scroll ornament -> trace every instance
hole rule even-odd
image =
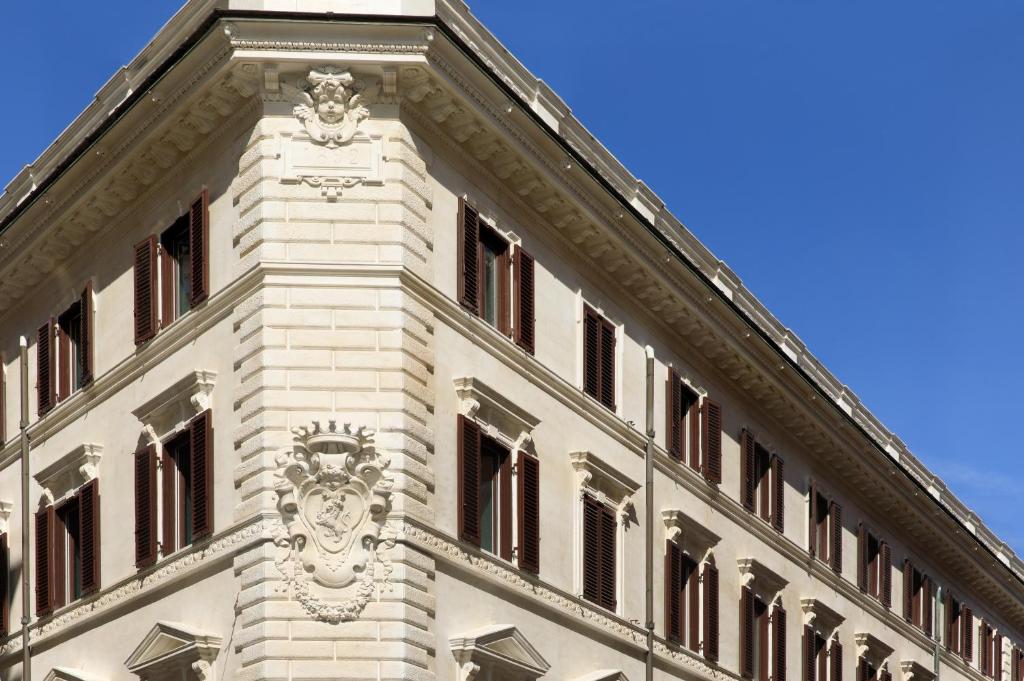
[[[375,592],[378,579],[382,588],[387,586],[393,566],[381,553],[395,545],[395,533],[386,523],[394,481],[388,471],[389,459],[375,450],[371,431],[345,423],[340,430],[332,419],[325,430],[317,420],[309,427],[294,428],[295,444],[291,451],[278,456],[275,487],[282,526],[274,541],[281,550],[276,563],[285,579],[285,587],[311,616],[319,620],[335,623],[357,619]]]

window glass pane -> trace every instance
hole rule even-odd
[[[187,231],[175,240],[172,256],[175,262],[177,275],[175,283],[176,305],[176,315],[180,316],[190,309],[191,260]]]
[[[182,438],[177,458],[180,474],[179,479],[181,486],[180,496],[182,505],[183,526],[182,531],[182,546],[190,545],[192,541],[192,526],[193,504],[191,492],[191,462],[186,438]]]
[[[483,316],[484,320],[497,327],[499,306],[499,255],[490,243],[483,241]]]
[[[496,551],[495,520],[495,478],[498,467],[495,455],[484,446],[481,453],[480,509],[480,527],[481,549],[492,553]]]

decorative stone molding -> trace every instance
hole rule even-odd
[[[903,674],[904,681],[934,681],[936,675],[933,670],[918,662],[913,660],[905,660],[900,663],[900,668]]]
[[[803,598],[800,603],[803,614],[804,624],[812,627],[827,637],[843,623],[844,617],[826,605],[823,601],[813,598]]]
[[[625,522],[632,508],[632,495],[639,489],[640,484],[616,469],[591,452],[582,451],[570,453],[570,462],[577,475],[578,484],[582,493],[589,493],[603,503],[610,505],[617,509]]]
[[[215,681],[213,663],[221,648],[222,638],[218,635],[196,629],[180,624],[159,621],[149,632],[125,662],[126,667],[142,681]]]
[[[775,595],[781,592],[788,583],[786,579],[770,569],[763,563],[753,558],[742,558],[737,561],[740,577],[741,586],[749,588],[764,597],[766,601],[771,601]]]
[[[481,671],[485,671],[484,677],[490,681],[534,681],[544,675],[551,666],[513,624],[495,624],[482,627],[450,638],[449,645],[459,667],[459,681],[473,681]]]
[[[331,65],[325,65],[311,69],[307,77],[297,80],[294,84],[282,81],[280,85],[285,95],[294,105],[293,113],[302,124],[313,143],[333,147],[346,144],[353,139],[360,122],[369,117],[370,113],[367,105],[373,102],[380,88],[379,84],[368,84],[359,80],[347,69]]]
[[[88,482],[98,477],[98,468],[102,455],[103,446],[89,443],[75,448],[42,470],[35,474],[35,479],[43,491],[43,497],[47,504],[55,503]]]
[[[573,681],[628,681],[628,679],[622,671],[617,669],[612,670],[606,669],[591,672],[574,678]]]
[[[461,377],[453,380],[459,400],[459,413],[480,423],[488,435],[505,443],[513,449],[532,449],[532,432],[541,420],[529,413],[477,378],[471,377]]]
[[[147,435],[153,443],[180,429],[195,416],[210,408],[213,390],[216,378],[216,372],[205,370],[194,370],[154,397],[132,411],[144,427]]]
[[[61,667],[54,667],[44,676],[44,681],[101,681],[101,677],[96,676],[75,668]]]
[[[875,667],[880,668],[883,663],[893,653],[893,648],[889,646],[872,634],[867,632],[860,632],[855,634],[854,640],[857,647],[857,656],[865,659]]]
[[[4,501],[0,501],[0,533],[4,533],[8,531],[8,524],[11,513],[13,509],[13,502]]]
[[[680,509],[668,509],[662,511],[662,519],[665,525],[667,540],[677,543],[685,552],[691,552],[696,558],[701,559],[720,541],[720,537]]]
[[[392,566],[379,552],[394,545],[394,532],[385,525],[394,481],[387,469],[391,460],[375,451],[372,431],[346,424],[340,430],[332,419],[325,430],[317,420],[309,427],[296,428],[294,449],[278,456],[275,488],[282,525],[274,541],[281,550],[276,565],[285,578],[286,588],[311,616],[319,620],[334,623],[356,619],[376,590],[376,567],[380,563],[382,587],[387,584]]]

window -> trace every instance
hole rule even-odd
[[[932,636],[933,602],[934,595],[931,579],[913,566],[908,558],[904,560],[903,576],[904,616],[906,621],[921,629],[927,636]]]
[[[99,589],[99,566],[100,532],[98,481],[92,480],[81,487],[76,493],[56,504],[49,505],[36,512],[36,611],[39,616],[45,615]]]
[[[37,401],[38,412],[41,417],[56,405],[90,383],[93,375],[92,326],[92,284],[88,281],[80,297],[60,315],[39,328],[37,338]]]
[[[961,617],[961,612],[962,604],[948,591],[946,591],[945,600],[946,626],[946,649],[955,654],[962,654],[963,647]]]
[[[611,611],[616,611],[617,602],[616,567],[617,553],[616,549],[617,525],[615,510],[589,494],[583,495],[583,597]]]
[[[861,523],[858,529],[858,586],[860,590],[877,599],[886,607],[891,607],[891,552],[887,543],[879,539]]]
[[[1014,645],[1011,650],[1011,677],[1010,681],[1024,681],[1024,651]]]
[[[825,495],[821,493],[816,484],[812,481],[810,488],[809,552],[814,556],[831,567],[836,573],[841,573],[842,565],[842,508],[838,503],[829,500]]]
[[[160,457],[156,445],[148,445],[135,453],[135,503],[136,566],[141,569],[154,564],[159,554],[166,556],[212,534],[213,483],[212,414],[208,409],[192,419],[185,428],[162,443]],[[162,519],[160,536],[158,541],[158,515]]]
[[[744,428],[741,434],[741,480],[744,488],[741,490],[744,507],[775,527],[780,533],[784,528],[784,465],[781,458],[772,454],[756,441],[752,433]]]
[[[721,481],[721,406],[706,396],[703,400],[685,383],[674,369],[669,366],[668,373],[666,403],[667,408],[666,425],[666,451],[681,462],[702,473],[708,481],[718,485]]]
[[[858,658],[857,675],[857,681],[892,681],[892,676],[886,667],[880,669],[871,661],[864,657]]]
[[[843,655],[843,647],[836,636],[830,641],[820,632],[815,629],[810,625],[804,625],[804,681],[842,681]]]
[[[666,637],[671,641],[684,645],[694,652],[703,652],[707,659],[717,662],[718,646],[718,570],[712,563],[704,563],[702,575],[701,566],[674,541],[668,541],[666,551]]]
[[[610,409],[615,410],[615,388],[616,336],[615,327],[606,319],[589,306],[585,306],[584,313],[583,356],[583,384],[585,393],[593,397]]]
[[[982,620],[979,626],[979,656],[978,663],[979,671],[990,678],[1001,679],[1002,673],[1002,635],[997,633],[986,621]]]
[[[742,677],[754,681],[785,681],[785,639],[786,613],[778,600],[772,607],[748,587],[744,587],[741,594],[740,655],[740,669]]]
[[[514,248],[496,229],[481,220],[478,211],[464,200],[459,201],[459,300],[462,305],[506,336],[514,334],[515,342],[529,353],[534,353],[534,259],[518,245]]]
[[[136,345],[155,337],[158,327],[164,328],[206,299],[209,292],[209,243],[208,193],[204,190],[192,203],[188,212],[176,219],[174,223],[157,238],[154,234],[134,246],[134,308]]]
[[[533,573],[539,572],[539,462],[536,457],[519,450],[514,468],[511,448],[483,433],[479,424],[460,414],[458,428],[459,526],[460,538],[506,561],[517,559],[520,568]],[[516,499],[513,498],[513,477],[516,478]]]

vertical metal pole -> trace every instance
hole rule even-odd
[[[646,681],[653,681],[654,661],[653,649],[654,637],[653,592],[653,554],[654,532],[653,448],[655,432],[654,427],[654,351],[650,346],[645,347],[646,362],[646,437],[645,460],[645,523],[646,527],[645,554],[645,616],[647,632],[646,637],[646,664],[645,675]]]
[[[22,681],[31,681],[31,653],[29,645],[30,603],[29,589],[30,585],[30,562],[29,479],[29,440],[27,432],[29,422],[28,371],[28,361],[27,340],[23,335],[20,339],[20,395],[21,403],[20,432],[21,475],[22,489],[22,526],[21,530],[22,538],[22,590]]]

